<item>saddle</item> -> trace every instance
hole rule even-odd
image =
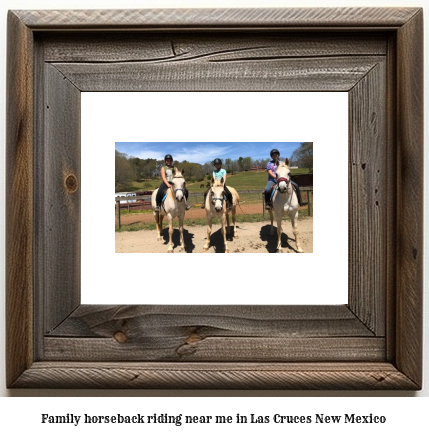
[[[272,205],[272,201],[275,191],[277,190],[278,186],[277,184],[273,184],[270,191],[269,201]]]

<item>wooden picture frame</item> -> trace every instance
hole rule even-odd
[[[315,389],[421,389],[422,381],[423,164],[423,11],[418,8],[299,8],[291,9],[40,11],[10,11],[8,17],[7,91],[7,181],[6,242],[7,387],[14,388]],[[349,95],[349,304],[333,306],[81,306],[80,302],[80,95],[82,91],[347,91]]]

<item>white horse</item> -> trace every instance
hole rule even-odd
[[[299,203],[296,194],[292,186],[290,176],[289,161],[287,158],[285,162],[280,162],[276,172],[277,186],[273,189],[276,189],[272,201],[273,207],[269,209],[271,224],[270,235],[274,235],[273,220],[273,209],[275,214],[277,225],[278,244],[277,245],[277,253],[282,253],[281,241],[282,229],[282,216],[286,213],[288,214],[291,220],[293,233],[295,237],[297,252],[301,253],[303,251],[300,244],[299,235],[297,224]]]
[[[183,233],[183,225],[186,207],[186,202],[184,192],[186,185],[184,177],[184,170],[180,171],[176,170],[175,175],[170,183],[171,187],[167,191],[167,196],[163,204],[158,212],[153,211],[156,224],[157,232],[157,240],[161,240],[162,224],[164,216],[167,216],[169,223],[169,236],[168,253],[173,253],[173,245],[172,241],[173,231],[173,219],[177,216],[179,220],[180,242],[180,251],[184,251],[185,247]],[[156,208],[156,197],[158,190],[157,188],[152,194],[151,202],[153,210]]]
[[[210,246],[210,238],[211,234],[213,217],[220,217],[222,222],[222,234],[224,239],[225,253],[229,253],[226,236],[227,236],[227,231],[230,227],[229,220],[229,214],[230,210],[228,210],[225,203],[226,203],[224,192],[224,182],[223,178],[220,180],[212,179],[212,185],[206,198],[205,205],[208,226],[207,229],[207,241],[203,248],[206,253]],[[236,227],[236,208],[239,203],[239,196],[237,192],[234,188],[227,186],[232,195],[233,201],[231,209],[234,232],[234,239],[238,238]]]

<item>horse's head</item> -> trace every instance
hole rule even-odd
[[[178,171],[180,170],[177,170],[174,175],[172,181],[169,183],[172,185],[172,189],[174,193],[176,200],[180,202],[184,199],[184,191],[186,187],[186,183],[184,177],[184,170]]]
[[[289,160],[287,159],[286,158],[285,162],[280,162],[280,163],[277,168],[276,174],[276,178],[278,186],[279,192],[283,193],[287,192],[291,179],[290,177],[291,175],[289,167]]]
[[[212,183],[211,192],[211,199],[212,203],[215,208],[216,211],[218,212],[222,211],[224,199],[224,180],[222,177],[221,180],[213,179]]]

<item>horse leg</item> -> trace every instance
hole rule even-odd
[[[224,240],[225,252],[225,253],[229,253],[228,244],[227,246],[226,229],[226,221],[228,214],[226,214],[226,213],[222,215],[222,232]]]
[[[168,217],[169,223],[169,240],[168,249],[168,253],[173,253],[173,245],[172,241],[173,235],[173,217],[172,219],[169,215]]]
[[[279,214],[279,216],[276,216],[277,226],[277,232],[278,240],[277,249],[277,253],[282,253],[281,239],[282,233],[282,214]]]
[[[274,235],[273,220],[273,212],[271,207],[269,210],[269,211],[271,223],[270,232],[270,236],[273,236]]]
[[[163,220],[164,216],[161,214],[159,214],[158,231],[158,238],[156,239],[161,240],[162,238],[162,236],[161,236],[163,228]]]
[[[210,246],[210,238],[212,226],[212,217],[208,215],[207,216],[207,239],[206,243],[203,248],[203,252],[207,252]]]
[[[232,218],[234,230],[234,238],[237,239],[238,237],[238,235],[236,229],[236,208],[237,207],[233,206],[232,211]]]
[[[225,229],[228,235],[230,234],[230,228],[229,213],[226,213],[226,229]]]
[[[159,213],[154,212],[154,218],[156,226],[157,240],[160,240],[161,238],[160,234],[159,217]]]
[[[303,250],[300,244],[299,233],[297,225],[298,215],[298,211],[295,212],[297,213],[292,213],[290,216],[292,225],[293,233],[295,238],[297,249],[298,252],[302,254]]]
[[[183,234],[184,230],[183,226],[184,218],[184,214],[180,216],[179,217],[179,223],[180,239],[181,249],[180,247],[180,252],[185,251],[184,236]]]
[[[155,218],[157,234],[157,239],[158,241],[162,239],[161,235],[162,231],[162,227],[163,217],[160,213],[155,213]]]

